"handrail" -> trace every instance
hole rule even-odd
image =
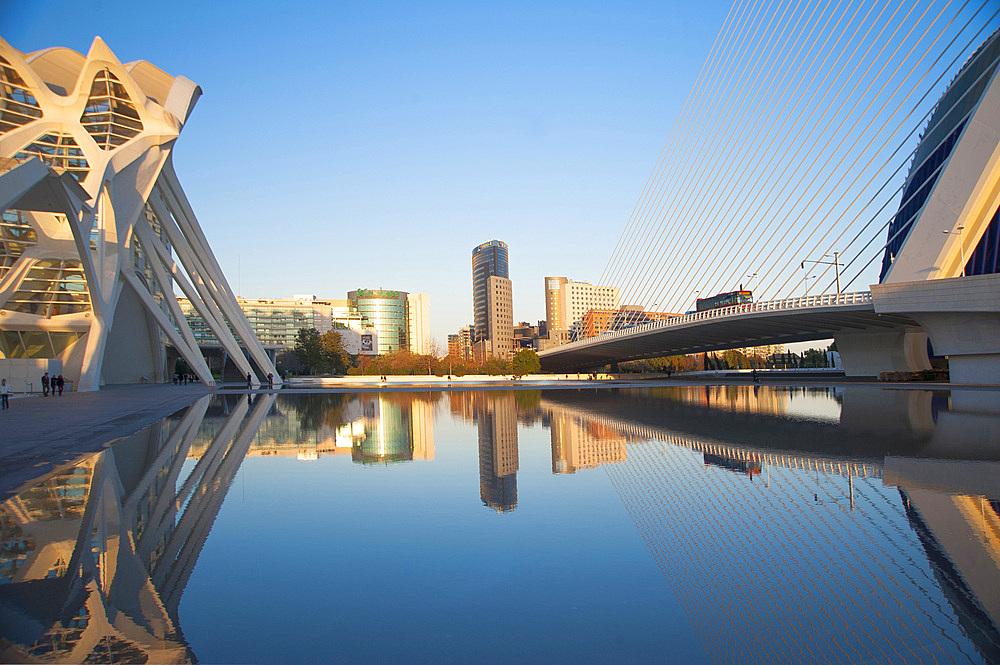
[[[872,296],[870,291],[819,295],[735,305],[696,312],[642,324],[615,331],[606,331],[596,336],[541,351],[540,355],[547,355],[554,352],[581,348],[620,337],[648,331],[675,327],[694,322],[760,312],[799,310],[819,307],[846,306],[872,303]]]

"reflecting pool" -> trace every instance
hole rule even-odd
[[[737,386],[673,386],[617,389],[214,395],[53,475],[0,506],[0,660],[7,662],[505,662],[662,662],[695,663],[825,662],[1000,662],[1000,400],[996,391],[891,390],[872,386],[797,388]]]

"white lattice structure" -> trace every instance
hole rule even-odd
[[[102,384],[168,381],[167,346],[175,349],[204,383],[215,383],[174,295],[175,283],[199,311],[241,374],[277,374],[241,311],[173,170],[171,149],[202,90],[184,76],[171,76],[144,60],[123,65],[99,37],[85,56],[64,47],[23,54],[0,38],[0,209],[4,210],[0,236],[0,368],[14,359],[61,359],[63,374],[81,390],[97,390]]]

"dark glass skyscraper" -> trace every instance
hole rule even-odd
[[[488,280],[492,275],[509,279],[508,247],[504,242],[493,239],[474,248],[472,255],[474,322],[474,342],[492,338],[492,333],[489,329],[487,303],[487,292]]]

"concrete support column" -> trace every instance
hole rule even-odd
[[[951,383],[990,384],[1000,384],[1000,313],[972,312],[954,313],[922,313],[913,315],[929,334],[936,353],[948,356]]]
[[[927,352],[927,334],[917,329],[888,329],[838,333],[834,338],[847,376],[877,376],[883,372],[911,372],[930,369],[931,366]]]
[[[929,336],[936,354],[948,356],[952,383],[1000,384],[1000,273],[957,278],[875,285],[871,287],[876,313],[904,313],[922,326]]]

